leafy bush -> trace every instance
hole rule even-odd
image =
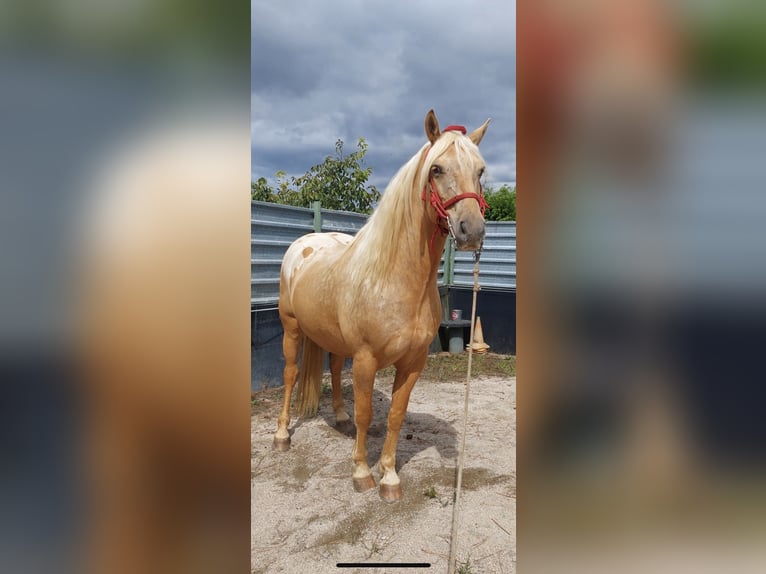
[[[309,208],[314,201],[320,201],[323,208],[364,213],[371,213],[373,206],[379,199],[381,194],[374,186],[366,184],[373,170],[364,166],[364,158],[368,146],[363,138],[359,138],[356,151],[344,156],[342,139],[337,140],[335,147],[335,155],[326,157],[323,163],[312,166],[305,174],[299,177],[288,177],[284,171],[276,172],[277,188],[273,190],[263,176],[251,184],[251,196],[252,200],[267,201]]]
[[[485,215],[486,221],[516,221],[516,189],[514,185],[513,190],[506,185],[503,185],[496,191],[489,186],[485,186],[484,192],[486,201],[489,205]]]

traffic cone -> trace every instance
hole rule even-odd
[[[471,345],[472,348],[475,353],[484,354],[491,347],[485,343],[483,333],[480,317],[477,317],[476,322],[474,329],[474,336]]]
[[[485,344],[482,327],[481,321],[480,317],[477,317],[475,326],[474,331],[474,338],[473,342]]]

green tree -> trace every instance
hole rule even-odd
[[[251,199],[253,200],[269,202],[277,202],[277,197],[265,178],[261,177],[256,181],[251,183]]]
[[[720,91],[756,90],[762,92],[766,87],[766,37],[763,33],[763,24],[766,13],[762,4],[754,4],[746,10],[704,10],[691,20],[688,32],[688,56],[690,79],[700,87]]]
[[[486,221],[516,221],[516,187],[511,188],[506,185],[502,185],[497,191],[489,186],[484,186],[485,199],[489,205],[485,215]]]
[[[309,205],[305,205],[301,202],[300,191],[294,187],[294,183],[297,179],[293,177],[289,178],[284,170],[280,170],[276,172],[275,176],[277,180],[276,199],[277,202],[282,204],[309,207]]]
[[[310,207],[313,201],[320,201],[324,208],[365,213],[370,213],[374,205],[380,198],[380,193],[374,186],[367,183],[372,172],[371,168],[364,166],[364,158],[368,146],[363,138],[359,138],[356,151],[344,156],[343,149],[344,143],[339,138],[335,145],[335,155],[326,157],[324,162],[313,166],[301,177],[288,177],[284,171],[276,172],[277,186],[273,191],[263,177],[252,183],[252,198],[264,201],[274,201],[284,204],[306,207]]]

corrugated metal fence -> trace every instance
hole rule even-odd
[[[516,290],[516,222],[487,222],[486,227],[486,233],[480,261],[480,283],[482,289]],[[452,251],[452,271],[450,285],[473,287],[474,252],[461,251]]]
[[[322,209],[316,204],[314,209],[289,206],[253,201],[251,205],[251,304],[256,307],[274,305],[278,302],[280,268],[283,255],[291,243],[302,235],[317,231],[328,232],[333,231],[354,234],[366,223],[367,215]],[[480,280],[483,289],[516,290],[516,222],[488,222],[481,260]],[[448,242],[439,275],[439,285],[473,286],[473,252],[462,252],[451,250]],[[447,264],[447,275],[446,282],[444,277],[445,259]]]

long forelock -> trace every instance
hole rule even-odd
[[[470,139],[455,132],[445,132],[429,150],[419,176],[418,187],[420,190],[427,185],[431,169],[434,163],[454,144],[456,159],[461,164],[463,160],[463,155],[480,155],[479,148]]]

